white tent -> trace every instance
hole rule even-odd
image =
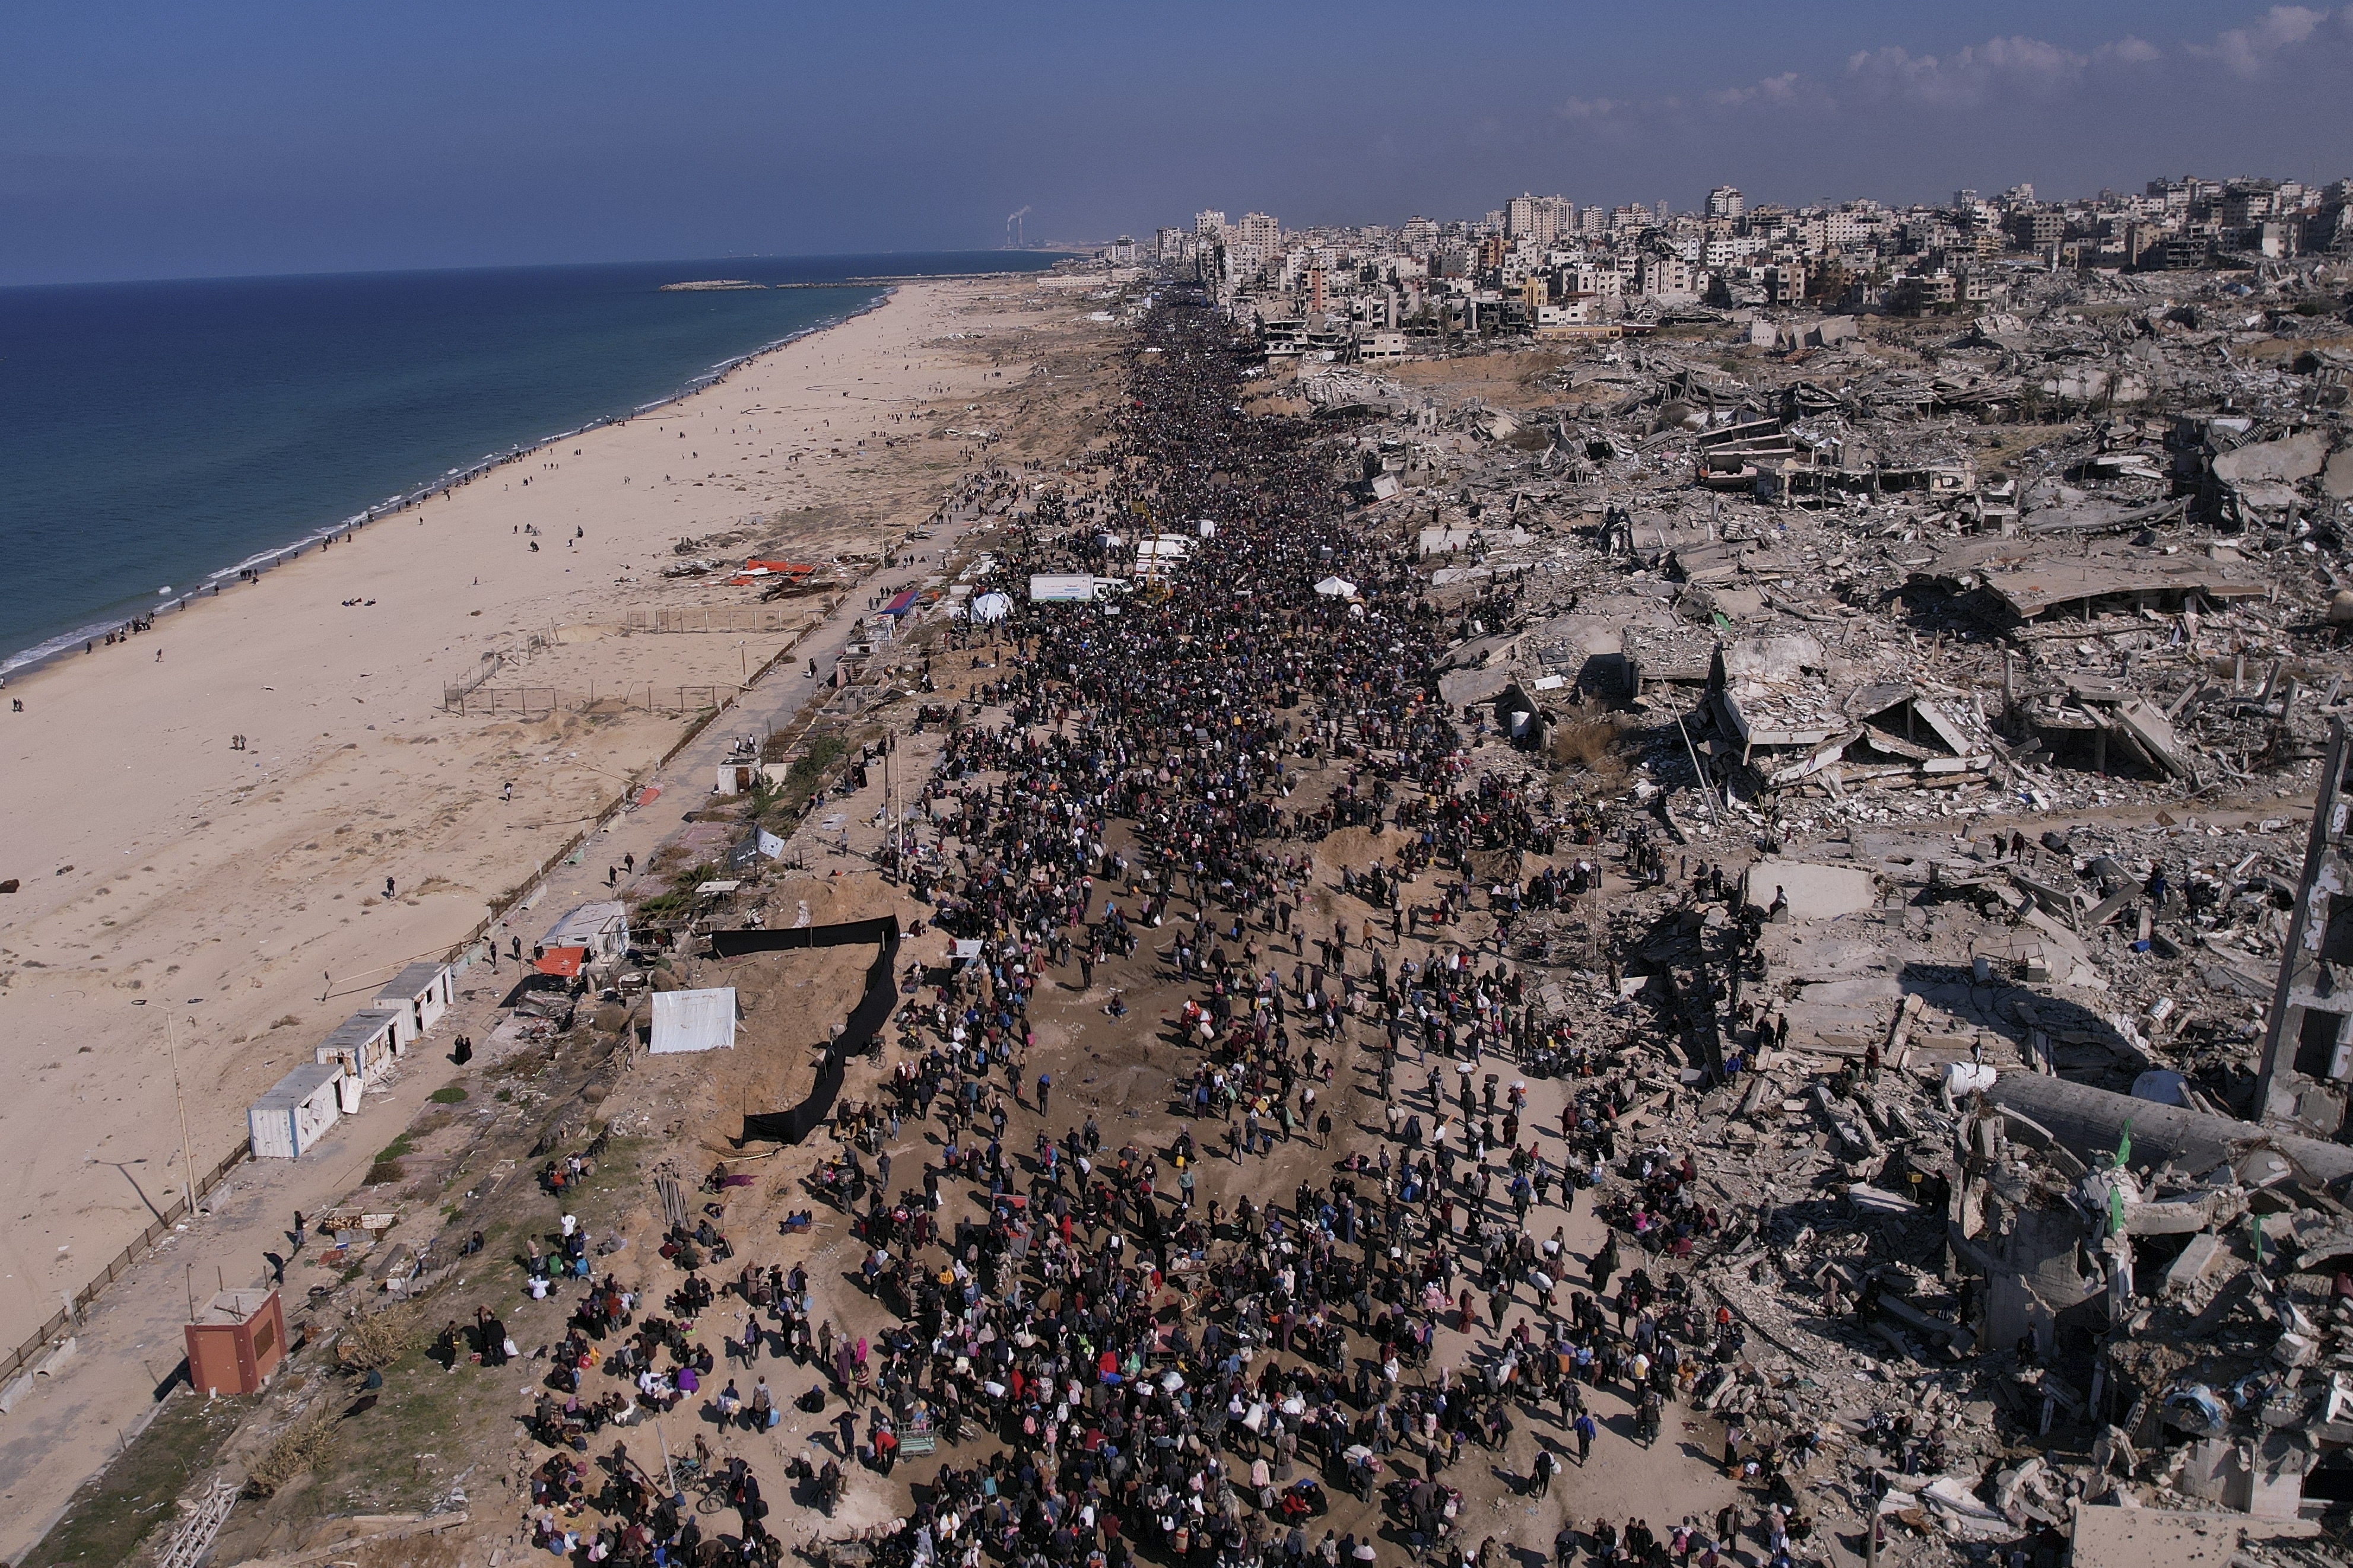
[[[736,993],[733,987],[653,993],[651,1000],[651,1054],[698,1052],[733,1047],[736,1021]]]
[[[1005,618],[1013,605],[1010,596],[1001,592],[992,592],[979,596],[973,601],[970,613],[972,620],[981,623],[992,623]]]
[[[1319,595],[1347,598],[1355,596],[1357,585],[1335,574],[1320,581],[1314,586],[1314,590]]]

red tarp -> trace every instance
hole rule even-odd
[[[588,949],[579,946],[565,946],[549,949],[537,960],[535,967],[540,973],[567,978],[575,977],[581,973]]]

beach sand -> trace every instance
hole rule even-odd
[[[876,565],[927,519],[984,452],[967,432],[1020,427],[1082,440],[1113,329],[1086,321],[1083,279],[961,280],[904,286],[880,309],[749,362],[692,397],[518,461],[157,622],[156,628],[10,683],[0,776],[7,805],[0,874],[20,887],[0,898],[0,1042],[14,1090],[0,1106],[0,1174],[16,1199],[0,1220],[0,1348],[30,1334],[144,1226],[178,1189],[182,1140],[165,1038],[169,1018],[195,1166],[206,1170],[246,1135],[246,1109],[409,960],[442,957],[659,758],[682,731],[678,710],[726,692],[785,647],[816,600],[782,600],[788,624],[765,632],[660,634],[628,629],[632,611],[754,603],[756,590],[659,575],[683,538],[698,558],[787,551],[800,560],[845,556],[852,599],[923,581],[928,564]],[[486,652],[509,659],[477,692],[554,691],[562,706],[531,720],[444,711],[444,689],[477,674]],[[562,910],[543,907],[513,920],[526,946]],[[671,821],[696,803],[674,792],[645,808]]]

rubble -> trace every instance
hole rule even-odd
[[[1398,481],[1360,500],[1369,530],[1419,544],[1431,601],[1456,633],[1431,686],[1440,702],[1525,755],[1519,777],[1555,821],[1603,823],[1638,890],[1601,913],[1551,910],[1517,928],[1552,1018],[1628,1044],[1614,1059],[1659,1092],[1625,1117],[1641,1146],[1696,1152],[1700,1198],[1726,1217],[1691,1278],[1752,1335],[1752,1353],[1694,1396],[1758,1452],[1801,1440],[1840,1456],[1802,1489],[1828,1520],[1874,1514],[1926,1563],[2072,1532],[2080,1561],[2313,1562],[2310,1522],[2353,1492],[2353,1147],[2346,1143],[2353,964],[2353,847],[2338,861],[2353,572],[2353,425],[2316,378],[2191,325],[2245,284],[2174,273],[2157,279],[2032,278],[1956,337],[1926,322],[1731,321],[1587,348],[1544,378],[1505,441],[1485,400],[1429,402],[1335,439]]]

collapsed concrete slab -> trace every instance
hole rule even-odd
[[[1742,895],[1751,907],[1768,910],[1778,900],[1784,900],[1790,921],[1805,922],[1834,920],[1872,909],[1877,899],[1877,879],[1869,869],[1769,858],[1758,861],[1746,873]]]
[[[2032,1073],[2003,1074],[1986,1096],[1993,1104],[2022,1112],[2048,1130],[2063,1145],[2085,1159],[2113,1155],[2128,1125],[2135,1164],[2171,1164],[2194,1174],[2269,1155],[2278,1163],[2280,1177],[2296,1173],[2316,1184],[2336,1184],[2353,1177],[2353,1147],[2274,1131],[2250,1122],[2203,1114]]]

